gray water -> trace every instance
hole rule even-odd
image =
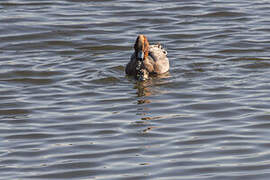
[[[51,179],[144,180],[156,179],[177,180],[199,179],[200,180],[269,179],[270,173],[270,70],[269,46],[270,40],[270,2],[262,0],[249,1],[245,0],[236,1],[206,0],[179,1],[171,0],[164,1],[92,0],[0,0],[0,178],[6,180]],[[156,77],[140,83],[125,75],[124,68],[129,59],[136,36],[141,33],[145,34],[151,43],[159,42],[166,47],[171,66],[170,74],[164,77]]]

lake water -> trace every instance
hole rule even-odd
[[[0,158],[0,178],[6,180],[50,179],[145,180],[155,179],[174,180],[237,180],[269,179],[270,173],[270,45],[270,2],[265,0],[248,1],[194,0],[187,1],[163,0],[135,1],[119,0],[0,0]],[[154,78],[140,83],[125,75],[124,69],[133,51],[133,45],[137,35],[142,33],[146,35],[151,43],[159,42],[166,47],[171,66],[170,74],[164,77]]]

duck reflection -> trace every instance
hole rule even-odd
[[[143,134],[148,133],[153,129],[158,127],[151,126],[151,120],[153,120],[161,118],[160,116],[153,116],[151,105],[152,102],[151,97],[157,95],[161,94],[166,93],[165,91],[160,89],[159,87],[163,85],[168,83],[168,77],[170,77],[169,73],[167,73],[166,76],[164,74],[161,78],[160,76],[151,78],[145,81],[137,81],[134,85],[134,89],[138,90],[137,91],[136,93],[138,98],[137,99],[137,110],[136,115],[140,115],[140,121],[135,122],[139,124],[140,124],[140,127],[143,123],[145,128],[141,131]]]
[[[137,81],[134,87],[134,89],[137,89],[137,93],[138,97],[150,97],[150,96],[164,93],[165,92],[160,90],[156,87],[169,82],[167,80],[170,76],[170,74],[168,73],[164,73],[166,74],[159,75],[155,77],[152,77],[152,78],[145,81]],[[138,102],[138,104],[149,103],[152,101],[144,99],[139,99]]]
[[[152,86],[152,82],[150,81],[137,81],[135,85],[135,89],[137,89],[137,93],[136,91],[138,97],[147,97],[152,95],[153,93]],[[151,103],[151,101],[146,99],[138,99],[138,104]]]

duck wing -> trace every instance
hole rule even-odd
[[[169,69],[169,59],[167,57],[167,51],[159,44],[155,45],[150,45],[149,48],[149,60],[151,64],[152,64],[154,69],[154,73],[159,74],[161,74],[167,72]]]

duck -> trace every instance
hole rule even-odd
[[[125,71],[127,75],[132,76],[136,79],[140,81],[148,80],[150,76],[163,74],[169,71],[170,66],[168,57],[167,56],[167,51],[162,47],[160,43],[154,45],[150,45],[146,36],[142,34],[141,34],[139,35],[138,35],[134,45],[134,51],[130,58],[130,60],[126,66]]]

